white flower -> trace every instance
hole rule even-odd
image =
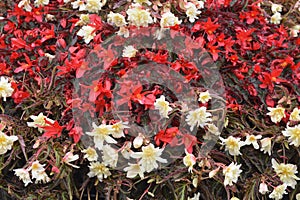
[[[120,27],[125,26],[127,23],[124,16],[118,13],[113,13],[112,11],[108,14],[107,19],[108,23],[114,24],[115,26]]]
[[[130,148],[131,148],[132,144],[130,141],[126,141],[128,142],[125,142],[124,146],[122,147],[121,152],[122,156],[126,159],[129,159],[132,152]]]
[[[198,99],[198,101],[200,101],[202,103],[207,103],[211,98],[209,91],[208,90],[204,92],[201,92]]]
[[[74,9],[80,8],[79,9],[79,11],[83,11],[86,10],[86,6],[84,1],[80,0],[76,0],[76,1],[71,3],[73,8]]]
[[[126,46],[123,50],[123,52],[122,56],[125,57],[131,58],[136,56],[136,53],[139,51],[136,49],[131,45],[128,45],[130,46]]]
[[[127,15],[128,15],[128,19],[130,23],[131,24],[138,27],[143,26],[143,27],[147,27],[149,23],[150,24],[153,23],[153,19],[151,17],[150,13],[146,10],[142,9],[139,4],[133,4],[133,6],[126,11]]]
[[[17,169],[12,170],[14,171],[16,176],[18,176],[20,180],[22,180],[25,186],[26,187],[29,183],[33,183],[32,182],[30,178],[30,176],[28,170],[21,168]]]
[[[28,12],[31,12],[32,8],[30,5],[30,0],[21,0],[18,5],[19,8],[23,8],[22,7]]]
[[[222,145],[225,145],[225,150],[229,151],[229,154],[233,156],[240,155],[241,155],[240,150],[241,147],[245,145],[244,142],[240,141],[240,138],[236,138],[232,136],[230,136],[226,139],[224,139],[220,137],[221,142],[222,140]]]
[[[277,105],[276,108],[272,108],[270,107],[266,108],[271,112],[266,113],[271,117],[271,121],[275,123],[280,122],[282,119],[283,118],[287,115],[285,115],[285,110],[284,108]]]
[[[55,57],[56,56],[48,53],[45,53],[45,56],[49,59],[50,63]]]
[[[129,178],[135,178],[138,174],[142,180],[144,177],[144,171],[145,171],[143,167],[139,164],[134,164],[128,163],[129,166],[125,168],[124,167],[124,171],[127,171],[127,173],[126,177]]]
[[[45,170],[44,168],[45,164],[40,164],[38,160],[36,161],[34,161],[28,170],[31,171],[32,175],[32,178],[35,179],[35,183],[37,183],[41,182],[46,183],[50,181],[50,179],[46,173],[45,174]]]
[[[144,139],[145,138],[142,133],[138,133],[140,134],[136,137],[135,138],[133,141],[133,144],[134,148],[138,149],[139,148],[143,145]]]
[[[300,30],[300,25],[296,25],[294,26],[290,29],[290,33],[292,36],[293,37],[298,37],[298,34]]]
[[[85,9],[89,12],[92,13],[96,13],[101,10],[101,9],[103,5],[101,1],[99,0],[87,0],[86,7]]]
[[[300,194],[299,192],[296,196],[296,200],[300,200]]]
[[[294,121],[300,121],[300,110],[296,107],[295,107],[290,115],[290,116],[289,120]]]
[[[117,143],[110,135],[112,134],[113,130],[111,126],[112,125],[108,125],[102,124],[98,126],[93,122],[92,127],[93,125],[93,129],[92,132],[87,132],[86,134],[94,137],[94,139],[95,147],[99,149],[100,150],[102,149],[104,141],[105,141],[108,143]]]
[[[294,145],[295,147],[299,147],[300,145],[300,124],[297,125],[293,127],[289,127],[287,124],[287,128],[283,131],[282,132],[284,136],[289,137],[288,140],[290,143],[290,145]]]
[[[264,152],[262,153],[269,153],[267,154],[271,155],[271,142],[272,138],[265,138],[260,141],[261,143],[261,148],[260,150]]]
[[[31,115],[30,118],[34,121],[32,122],[27,122],[27,124],[29,127],[38,128],[38,129],[41,134],[44,130],[41,128],[40,127],[48,126],[50,125],[46,123],[46,120],[50,122],[50,123],[54,123],[54,120],[51,119],[46,117],[47,116],[44,116],[42,112],[37,116]]]
[[[163,14],[160,21],[160,25],[163,29],[164,28],[177,25],[182,23],[181,22],[181,21],[178,20],[178,17],[174,17],[176,16],[174,14],[170,12],[167,12]]]
[[[55,21],[56,19],[54,15],[50,14],[46,14],[46,18],[45,16],[46,22],[51,21]],[[46,57],[46,52],[45,55]],[[49,53],[48,52],[48,54],[49,54]],[[51,54],[50,53],[50,55],[51,55]]]
[[[196,1],[197,5],[196,5],[198,9],[203,9],[204,7],[204,1],[200,0],[201,1]]]
[[[87,175],[91,178],[97,176],[98,179],[101,183],[105,177],[106,178],[111,175],[110,171],[109,170],[103,163],[97,162],[93,162],[91,163],[90,164],[89,168],[90,172]]]
[[[96,28],[86,25],[88,26],[84,26],[78,31],[77,35],[83,37],[86,44],[87,44],[96,36],[95,29]]]
[[[122,36],[126,38],[130,37],[129,36],[129,30],[125,27],[120,27],[119,32],[118,30],[117,35]]]
[[[127,123],[129,122],[125,122],[119,121],[121,122],[118,122],[112,125],[112,129],[113,129],[112,135],[114,138],[118,138],[125,137],[124,133],[123,132],[125,128],[131,128],[125,125],[129,124]]]
[[[76,22],[75,26],[79,26],[88,24],[90,21],[89,14],[81,14],[80,16],[80,20]]]
[[[186,167],[189,167],[188,170],[191,174],[192,173],[193,167],[196,162],[196,159],[194,155],[187,152],[187,150],[185,150],[186,155],[183,159],[183,162]]]
[[[223,174],[225,175],[224,184],[226,187],[227,185],[232,186],[234,182],[235,183],[236,183],[242,171],[241,169],[240,171],[241,164],[239,165],[236,164],[238,163],[234,163],[232,162],[231,164],[223,169]]]
[[[108,145],[104,145],[102,149],[103,150],[103,154],[102,158],[103,162],[106,166],[110,166],[114,168],[115,167],[117,166],[118,158],[118,153],[115,149]]]
[[[134,2],[142,5],[144,3],[148,5],[149,5],[153,4],[148,0],[134,0]]]
[[[49,0],[35,0],[34,3],[36,7],[47,5],[49,4]]]
[[[288,186],[290,186],[294,189],[297,182],[296,180],[300,180],[300,178],[295,175],[296,174],[298,173],[297,168],[297,166],[292,164],[286,164],[282,163],[278,164],[275,159],[272,159],[272,167],[276,173],[280,178],[280,180]]]
[[[282,12],[282,10],[283,6],[279,4],[272,3],[271,8],[271,9],[273,13],[274,14],[278,12]]]
[[[69,162],[72,162],[79,159],[79,156],[77,155],[75,155],[71,152],[67,152],[65,156],[63,157],[62,161],[68,165],[69,165],[75,168],[79,168],[79,166],[74,165]]]
[[[188,199],[189,200],[199,200],[200,198],[200,192],[196,193],[198,194],[194,194],[194,196],[190,198],[189,196]]]
[[[12,147],[14,142],[18,140],[18,137],[16,136],[8,136],[4,133],[1,130],[0,133],[0,155],[5,154],[9,149],[10,151]]]
[[[284,184],[282,185],[278,185],[280,186],[275,187],[271,194],[270,193],[269,198],[276,199],[274,200],[278,200],[282,199],[284,194],[287,194],[286,190],[285,192],[287,186]]]
[[[209,178],[212,178],[213,177],[219,172],[220,168],[220,167],[217,168],[209,172]]]
[[[239,200],[239,198],[235,197],[233,197],[229,200]]]
[[[246,138],[245,145],[250,145],[252,144],[255,149],[259,149],[259,144],[258,146],[257,140],[262,138],[262,136],[260,135],[255,135],[257,136],[253,135],[247,135]]]
[[[261,184],[260,182],[259,188],[259,192],[264,195],[265,194],[269,192],[268,187],[266,183],[262,182]]]
[[[165,96],[163,95],[161,95],[160,98],[156,99],[155,104],[154,102],[155,109],[159,110],[160,115],[165,118],[169,118],[168,115],[169,112],[173,110],[172,109],[169,105],[169,102],[165,100]]]
[[[280,22],[282,19],[281,14],[277,12],[271,16],[271,18],[270,22],[274,24],[280,24]]]
[[[211,121],[211,118],[208,117],[212,116],[211,113],[207,112],[206,111],[206,107],[201,107],[197,109],[192,111],[189,111],[189,113],[186,119],[188,125],[190,125],[190,130],[192,131],[195,126],[198,127],[199,125],[202,129],[207,123],[207,122]]]
[[[95,149],[91,147],[88,147],[88,148],[81,151],[82,152],[85,154],[84,157],[85,158],[89,161],[97,161],[98,157],[98,155]]]
[[[131,154],[131,157],[136,158],[141,158],[140,163],[141,161],[141,165],[145,170],[146,172],[150,172],[154,169],[158,168],[158,166],[157,161],[163,163],[167,163],[167,160],[160,157],[163,151],[163,149],[155,148],[153,144],[148,144],[150,145],[142,147],[142,152],[135,152]]]
[[[202,12],[198,10],[197,10],[196,6],[193,3],[189,2],[188,2],[185,7],[186,9],[186,14],[189,18],[189,20],[191,23],[195,22],[195,19],[198,19],[197,15],[198,15]]]
[[[14,90],[11,86],[11,83],[9,83],[7,78],[3,77],[1,77],[0,80],[0,98],[2,97],[5,102],[6,100],[6,98],[11,96]]]
[[[208,130],[210,134],[211,133],[218,136],[219,134],[220,136],[220,133],[218,127],[213,124],[208,124],[207,127]]]

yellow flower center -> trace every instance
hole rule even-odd
[[[152,148],[148,147],[149,148],[146,148],[143,150],[144,156],[150,158],[148,157],[152,157],[156,154],[155,153]]]
[[[1,135],[0,138],[0,145],[4,145],[6,142],[7,141],[4,135]]]

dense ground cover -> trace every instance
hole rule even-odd
[[[299,175],[300,117],[300,39],[298,35],[300,28],[300,2],[295,0],[287,1],[218,0],[192,1],[135,0],[131,1],[70,0],[0,1],[0,4],[0,188],[0,199],[213,199],[300,199]]]

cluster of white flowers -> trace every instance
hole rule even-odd
[[[272,14],[270,22],[274,24],[280,24],[280,23],[282,19],[281,14],[283,6],[279,4],[272,3],[271,8],[273,15]]]
[[[46,173],[44,168],[45,164],[41,165],[37,159],[36,161],[32,162],[31,166],[27,169],[22,168],[14,169],[15,175],[19,177],[20,180],[22,180],[25,186],[25,187],[30,183],[32,183],[29,172],[31,171],[32,177],[32,179],[35,179],[35,182],[36,184],[40,182],[45,183],[49,182],[51,180]]]
[[[150,24],[153,23],[153,20],[150,13],[147,9],[141,8],[143,7],[139,4],[132,4],[132,5],[126,12],[128,16],[128,20],[130,24],[139,27],[146,27]]]
[[[114,168],[117,166],[119,155],[117,150],[113,148],[107,144],[114,144],[118,142],[113,138],[119,138],[124,137],[124,129],[128,127],[126,122],[120,121],[112,125],[102,124],[98,126],[94,123],[92,125],[94,129],[90,132],[86,132],[86,134],[92,136],[94,141],[95,147],[96,148],[90,147],[81,151],[85,154],[84,158],[91,162],[89,167],[90,171],[88,174],[89,177],[97,177],[99,181],[103,181],[103,179],[111,175],[111,172],[109,171],[109,167]],[[98,154],[95,148],[100,150],[102,154],[102,162],[97,161],[98,159]],[[123,150],[122,155],[126,155]],[[109,143],[104,145],[104,142]]]
[[[74,9],[78,9],[79,7],[79,11],[87,11],[91,13],[98,13],[105,4],[106,1],[96,0],[85,0],[87,1],[81,0],[77,0],[71,3],[73,8]],[[64,3],[68,3],[68,0],[67,2]]]
[[[1,78],[0,76],[0,98],[2,97],[5,102],[6,100],[6,98],[11,96],[14,90],[15,89],[13,89],[11,84],[7,78],[2,76]]]
[[[98,126],[94,123],[92,124],[93,128],[94,129],[90,132],[86,132],[86,134],[92,136],[95,144],[96,145],[94,146],[100,150],[102,150],[104,142],[116,144],[118,142],[112,137],[119,138],[124,136],[123,131],[126,128],[130,128],[124,124],[128,124],[127,123],[119,122],[117,124],[111,125],[102,124]]]
[[[261,147],[260,150],[264,152],[262,153],[269,153],[267,154],[271,155],[271,144],[272,138],[267,137],[262,139],[261,140],[262,136],[260,135],[250,135],[248,134],[245,141],[241,141],[241,138],[237,138],[232,136],[230,136],[226,139],[219,137],[222,143],[222,145],[225,145],[225,150],[227,150],[228,151],[230,155],[234,156],[241,155],[240,149],[242,146],[249,145],[254,145],[252,146],[256,149],[260,149],[259,148],[258,140],[260,140]]]

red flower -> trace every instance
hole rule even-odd
[[[19,90],[18,90],[14,92],[12,96],[13,100],[14,98],[14,103],[18,104],[22,102],[22,101],[30,96],[30,95],[29,93],[25,91],[26,92]]]
[[[153,107],[154,103],[156,99],[155,95],[153,95],[152,91],[148,91],[142,92],[143,88],[144,87],[140,86],[134,91],[131,97],[131,100],[135,102],[145,106],[145,110],[146,110]],[[131,109],[131,104],[130,107]]]
[[[75,126],[77,127],[72,128],[69,133],[69,136],[72,137],[75,143],[78,143],[80,139],[83,134],[83,131],[81,127]]]
[[[154,138],[156,145],[160,145],[162,141],[165,144],[163,145],[170,144],[171,146],[175,146],[176,145],[178,141],[176,137],[175,137],[177,134],[179,130],[178,131],[178,127],[174,127],[170,128],[167,128],[169,129],[159,131]]]
[[[48,126],[46,126],[40,127],[44,129],[45,133],[43,135],[44,137],[49,138],[55,138],[60,137],[62,132],[64,128],[64,126],[60,126],[58,122],[56,121],[53,123],[52,123],[49,121],[45,119],[46,124],[48,124]]]
[[[218,24],[214,24],[219,20],[217,19],[216,19],[212,22],[210,17],[209,16],[207,22],[203,22],[201,26],[208,35],[208,40],[211,41],[215,36],[213,34],[215,30],[219,27],[221,26]]]
[[[269,90],[273,90],[274,84],[272,83],[278,83],[283,82],[285,81],[277,77],[281,76],[280,75],[282,71],[282,69],[275,69],[270,73],[266,72],[262,72],[261,75],[258,76],[258,79],[262,82],[259,86],[261,87],[259,88],[268,88]]]

